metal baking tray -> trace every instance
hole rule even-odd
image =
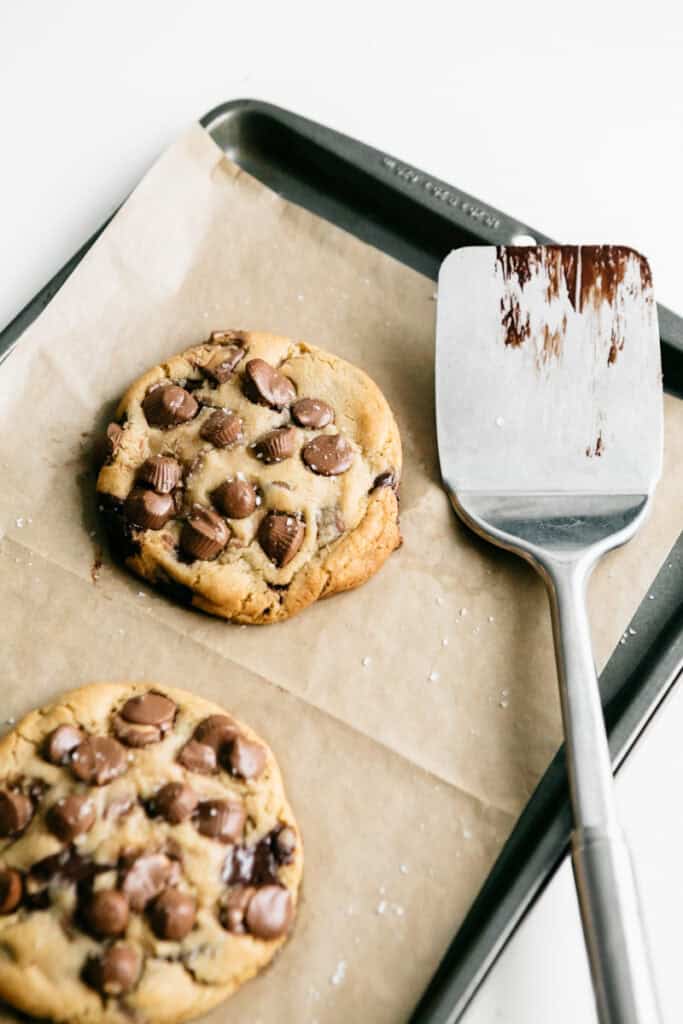
[[[272,189],[436,280],[440,262],[451,249],[472,244],[550,243],[549,237],[401,160],[280,108],[255,100],[237,100],[215,107],[200,122],[232,160]],[[457,1020],[521,918],[566,854],[571,826],[564,755],[561,748],[543,776],[464,921],[453,938],[434,977],[411,1017],[412,1024],[451,1024]],[[650,588],[657,601],[644,600],[632,622],[637,634],[618,647],[601,675],[600,683],[613,763],[617,770],[683,670],[683,534]],[[106,225],[101,227],[0,334],[0,361],[6,356],[28,326],[42,312]],[[683,320],[662,306],[658,307],[665,388],[683,398]]]

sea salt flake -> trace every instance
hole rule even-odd
[[[364,656],[361,662],[362,666],[366,668],[370,666],[372,660],[370,656]]]
[[[340,960],[333,974],[330,979],[331,984],[336,986],[340,984],[344,981],[346,975],[347,963],[345,960]]]
[[[436,604],[440,606],[444,605],[444,599],[441,595],[436,598]]]
[[[459,613],[458,613],[460,617],[465,617],[468,613],[467,607],[463,607],[459,609]]]
[[[378,915],[382,915],[386,912],[387,904],[385,900],[381,900],[378,904],[376,908],[376,912]]]
[[[637,631],[634,628],[630,627],[629,627],[628,631],[629,635],[633,636],[636,635]]]
[[[408,872],[408,868],[406,864],[401,864],[399,869],[402,874],[406,875]]]
[[[22,517],[17,517],[15,521],[15,524],[17,528],[23,528],[25,524],[25,519]]]
[[[500,428],[502,428],[503,427],[505,422],[503,417],[502,416],[498,416],[495,421],[495,425]]]
[[[438,682],[440,677],[439,673],[435,671],[432,671],[428,677],[430,682]]]
[[[471,838],[472,834],[470,830],[466,828],[464,829],[463,830],[463,837],[465,840],[469,840]]]
[[[494,623],[495,621],[495,620],[494,616],[490,615],[489,617],[488,615],[488,622],[490,623]]]
[[[442,640],[442,645],[443,647],[447,647],[449,643],[449,639],[446,637],[445,636]]]

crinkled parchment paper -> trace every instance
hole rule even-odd
[[[192,128],[160,158],[67,283],[25,335],[0,371],[0,642],[3,653],[3,721],[90,680],[147,679],[187,687],[232,709],[268,739],[280,761],[305,840],[307,857],[301,909],[292,940],[271,968],[206,1019],[218,1022],[392,1022],[406,1019],[561,738],[549,616],[542,586],[525,563],[479,542],[460,527],[439,484],[433,417],[434,283],[283,199],[236,168],[198,126]],[[309,340],[358,364],[378,382],[396,413],[406,449],[401,509],[405,545],[367,586],[315,606],[284,625],[240,628],[173,605],[102,557],[93,493],[92,444],[128,383],[149,366],[225,327],[269,330]],[[605,662],[678,534],[683,497],[683,403],[666,399],[666,467],[649,522],[635,541],[606,560],[592,581],[591,611],[598,662]]]

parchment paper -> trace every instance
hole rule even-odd
[[[307,856],[301,909],[293,939],[272,967],[206,1020],[228,1022],[393,1022],[407,1017],[561,738],[549,617],[543,587],[523,562],[476,541],[459,526],[440,486],[433,423],[434,283],[327,223],[288,203],[236,168],[199,127],[194,127],[161,157],[66,284],[23,338],[0,371],[0,638],[4,658],[2,719],[13,719],[64,690],[97,679],[143,679],[188,687],[231,708],[266,736],[281,762],[291,800],[302,824]],[[359,364],[375,378],[396,412],[405,447],[402,505],[403,547],[367,586],[313,607],[291,622],[269,627],[237,627],[173,605],[108,561],[95,516],[92,444],[127,384],[150,365],[224,327],[266,329],[309,340]],[[680,531],[683,502],[683,403],[666,399],[666,466],[650,520],[636,540],[604,562],[590,588],[596,659],[603,665]]]

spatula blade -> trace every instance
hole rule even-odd
[[[662,469],[662,389],[658,326],[649,265],[643,257],[630,248],[614,246],[536,246],[532,247],[469,247],[452,252],[441,266],[438,289],[436,362],[437,433],[442,474],[449,490],[501,494],[651,494]]]

